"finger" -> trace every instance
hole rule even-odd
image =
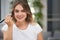
[[[3,22],[8,23],[9,23],[9,20],[6,20]]]

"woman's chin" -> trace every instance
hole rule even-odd
[[[26,21],[22,19],[21,20],[17,20],[18,22],[22,22]]]

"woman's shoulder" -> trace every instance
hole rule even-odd
[[[7,31],[8,30],[8,26],[9,25],[5,24],[3,25],[1,30],[3,31]]]
[[[8,27],[8,25],[6,24],[4,24],[1,30],[3,31],[7,31]]]
[[[36,23],[30,23],[31,25],[36,27],[37,26],[41,26],[39,24],[35,22]]]
[[[9,25],[5,24],[4,23],[3,27],[7,27]]]
[[[31,23],[31,28],[33,28],[36,32],[37,33],[41,32],[42,30],[41,26],[37,23],[33,23],[32,25]]]

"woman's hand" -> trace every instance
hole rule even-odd
[[[6,16],[5,20],[4,20],[7,25],[9,26],[13,26],[13,22],[14,23],[11,16],[9,15],[7,16]]]
[[[3,40],[12,40],[12,36],[13,28],[13,23],[14,23],[11,16],[9,15],[7,16],[6,16],[4,21],[8,26],[8,30],[7,31],[3,31]]]

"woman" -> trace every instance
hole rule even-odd
[[[42,32],[41,34],[42,30],[41,27],[36,23],[33,21],[32,14],[28,5],[28,4],[27,0],[16,0],[12,2],[12,13],[11,11],[12,15],[10,16],[9,14],[5,19],[5,23],[6,23],[3,27],[2,29],[3,33],[3,40],[43,40],[42,36]]]

